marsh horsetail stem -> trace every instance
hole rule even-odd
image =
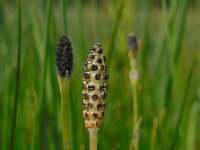
[[[73,63],[73,55],[72,50],[71,43],[68,37],[64,36],[62,36],[59,40],[56,49],[56,61],[58,78],[61,95],[61,112],[60,117],[62,120],[62,124],[63,144],[63,148],[64,150],[68,150],[71,149],[72,141],[71,142],[72,138],[71,130],[72,132],[71,110],[71,105],[69,97],[70,79],[72,73]]]
[[[128,38],[128,52],[130,64],[131,70],[129,75],[133,92],[132,91],[133,97],[133,128],[134,132],[131,144],[131,149],[137,149],[137,142],[139,138],[138,135],[139,130],[137,126],[138,123],[139,125],[138,114],[138,86],[139,76],[139,72],[137,68],[137,55],[138,47],[137,40],[136,36],[132,33],[131,33]]]
[[[89,129],[88,130],[90,135],[90,150],[96,150],[97,148],[97,140],[98,128],[101,124],[102,123],[102,119],[104,116],[104,110],[106,105],[105,102],[106,94],[108,87],[106,80],[108,79],[108,75],[106,73],[106,64],[105,66],[106,57],[102,54],[103,50],[101,48],[99,43],[96,43],[92,49],[91,48],[91,53],[88,55],[87,60],[84,64],[83,68],[84,72],[82,78],[83,81],[82,84],[83,112],[83,116],[85,119],[85,127]]]

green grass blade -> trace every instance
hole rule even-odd
[[[115,23],[113,33],[112,31],[111,42],[110,46],[107,56],[108,63],[107,61],[108,65],[111,60],[113,52],[114,54],[115,44],[116,40],[118,31],[119,29],[120,24],[123,14],[125,0],[124,2],[123,0],[119,8],[117,15],[116,21]]]
[[[170,145],[170,149],[175,149],[176,146],[179,141],[179,131],[181,123],[183,116],[186,106],[188,93],[190,89],[190,85],[193,73],[195,69],[196,61],[196,59],[193,59],[192,65],[190,69],[188,77],[186,82],[185,91],[183,92],[184,94],[180,110],[180,113],[179,114],[177,123],[175,127],[175,131],[171,146]]]
[[[66,6],[67,8],[67,0],[61,0],[61,3],[60,3],[62,10],[62,19],[63,23],[64,33],[67,34],[68,32],[67,19],[66,13],[67,9]]]
[[[10,141],[10,150],[13,150],[14,148],[15,135],[16,127],[17,113],[19,97],[20,81],[20,70],[21,66],[20,68],[21,60],[21,4],[20,0],[18,0],[18,41],[17,56],[17,60],[16,77],[16,85],[14,101],[14,107],[13,112],[12,125]]]
[[[48,131],[47,120],[49,116],[49,111],[47,97],[47,77],[48,69],[49,55],[50,57],[49,50],[49,36],[52,12],[53,10],[52,8],[53,0],[48,0],[47,11],[47,17],[45,31],[45,43],[44,50],[45,50],[44,54],[44,58],[42,74],[42,80],[40,84],[40,88],[41,92],[39,96],[39,103],[38,105],[39,111],[37,115],[38,122],[37,123],[38,127],[37,128],[37,134],[35,137],[36,146],[37,148],[46,149],[48,146],[47,140],[48,138]]]

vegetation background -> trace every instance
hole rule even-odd
[[[130,148],[133,133],[132,106],[132,90],[129,79],[129,72],[130,68],[127,50],[127,37],[130,32],[135,32],[139,40],[138,65],[140,73],[139,115],[142,119],[139,140],[139,150],[168,149],[196,150],[200,149],[200,72],[199,68],[200,64],[200,1],[180,0],[167,1],[139,0],[77,0],[73,1],[45,0],[21,0],[21,16],[18,12],[17,1],[11,0],[0,0],[0,150],[6,150],[10,147],[21,150],[42,149],[62,149],[62,143],[59,117],[60,105],[60,94],[57,79],[55,60],[55,52],[56,44],[61,35],[68,35],[73,42],[74,54],[74,68],[70,93],[70,97],[73,102],[72,106],[73,120],[74,149],[89,149],[88,132],[84,127],[81,104],[82,102],[81,91],[82,66],[90,49],[96,42],[100,42],[107,56],[108,72],[110,76],[105,117],[98,136],[98,150],[126,150]],[[17,112],[13,111],[16,99],[16,86],[19,90]],[[17,117],[15,134],[13,134],[13,119],[14,113]],[[18,21],[21,17],[21,35],[18,35],[19,29]],[[20,67],[17,63],[19,50],[21,58]],[[20,72],[20,77],[16,78],[16,71]],[[11,146],[11,141],[13,137],[15,143]]]

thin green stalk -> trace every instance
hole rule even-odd
[[[189,74],[187,79],[183,98],[181,106],[180,111],[178,118],[178,120],[175,128],[175,132],[173,138],[172,143],[170,147],[171,150],[175,149],[176,146],[178,142],[180,137],[179,136],[179,130],[181,125],[182,117],[183,119],[183,114],[185,110],[187,101],[187,96],[190,88],[191,78],[192,80],[192,76],[194,69],[196,61],[195,63],[195,60],[197,59],[193,59],[193,61]]]
[[[186,24],[186,18],[187,18],[186,16],[188,12],[189,4],[189,0],[182,0],[179,7],[180,7],[180,13],[178,18],[176,19],[178,20],[176,24],[174,25],[176,29],[175,32],[176,30],[174,37],[173,42],[174,40],[174,46],[173,44],[174,48],[173,46],[174,49],[173,60],[176,66],[180,57],[180,52],[182,51],[180,51],[182,39],[183,39],[183,35],[185,30]]]
[[[130,57],[131,71],[130,76],[133,92],[133,112],[134,110],[133,115],[133,126],[136,127],[138,118],[138,72],[136,63],[136,59],[131,56]],[[129,54],[131,55],[130,52]]]
[[[67,27],[68,29],[67,24],[67,20],[66,11],[67,3],[66,5],[67,0],[61,0],[61,1],[60,5],[61,3],[62,13],[63,26],[64,28],[64,33],[67,34]]]
[[[77,26],[78,30],[78,41],[81,49],[85,49],[85,42],[86,44],[85,39],[84,20],[84,4],[83,0],[77,0],[78,14],[78,18],[77,16],[78,20]],[[79,51],[80,55],[80,56],[84,56],[84,54],[85,56],[84,51]]]
[[[20,0],[18,0],[18,41],[17,58],[16,79],[16,85],[14,101],[14,108],[13,112],[12,125],[10,141],[10,150],[12,150],[14,147],[15,132],[16,128],[17,113],[18,105],[19,96],[20,82],[20,70],[21,66],[20,68],[21,60],[21,5]]]
[[[117,39],[117,34],[119,30],[120,22],[121,22],[124,8],[125,1],[122,1],[121,5],[120,6],[118,11],[116,20],[113,32],[112,31],[111,42],[110,46],[107,56],[108,63],[107,61],[108,65],[110,60],[111,62],[111,58],[112,58],[115,47],[116,37]]]
[[[197,108],[198,106],[193,103],[193,105],[189,113],[188,120],[190,120],[186,122],[188,122],[188,127],[186,137],[187,138],[185,146],[187,150],[188,148],[188,150],[191,149],[195,149],[195,145],[196,141],[195,142],[196,131],[195,129],[197,128],[198,122],[196,118],[197,118],[198,111],[197,111],[198,109]]]
[[[44,95],[45,97],[45,87],[46,89],[45,85],[47,70],[48,63],[49,57],[48,48],[49,48],[48,44],[49,46],[49,33],[50,23],[52,12],[52,1],[54,0],[49,0],[48,8],[47,13],[47,18],[46,27],[46,31],[45,35],[46,33],[45,37],[46,35],[45,40],[45,49],[44,62],[45,60],[44,64],[43,77],[43,85],[42,83],[43,87],[42,98],[45,103]]]
[[[150,150],[155,150],[156,142],[157,133],[158,127],[158,119],[156,118],[154,118],[153,123],[152,130],[151,141]]]
[[[136,63],[136,58],[131,54],[133,54],[130,50],[129,54],[130,64],[131,66],[130,77],[133,93],[132,91],[133,97],[133,101],[132,99],[133,107],[133,128],[134,132],[138,132],[136,131],[138,119],[138,86],[139,74]],[[135,143],[134,148],[136,150],[137,148],[137,143],[136,141],[139,139],[134,139],[135,142],[134,143]]]
[[[63,149],[66,150],[70,150],[72,146],[72,142],[71,125],[71,107],[69,98],[69,94],[70,80],[67,78],[59,76],[59,82],[61,94],[61,113],[62,125],[63,141]]]
[[[161,6],[163,10],[163,19],[164,17],[163,23],[164,21],[163,27],[160,33],[156,47],[155,53],[153,54],[154,58],[152,61],[153,61],[152,69],[151,69],[153,73],[153,76],[155,76],[156,71],[159,65],[160,57],[161,54],[163,49],[165,49],[162,47],[166,44],[164,44],[166,41],[169,35],[170,31],[171,28],[174,22],[174,17],[177,9],[178,3],[177,5],[178,1],[172,1],[171,5],[170,6],[169,10],[167,9],[166,0],[161,0]],[[168,42],[171,43],[173,42]]]
[[[47,70],[49,58],[49,32],[50,24],[52,13],[52,6],[53,0],[48,0],[47,13],[47,17],[45,31],[45,44],[44,51],[45,49],[44,57],[44,61],[42,73],[42,79],[40,87],[41,91],[41,95],[39,95],[38,108],[39,110],[37,115],[38,123],[37,121],[39,136],[36,136],[35,134],[35,142],[39,144],[37,148],[44,149],[48,148],[47,147],[47,129],[46,120],[45,120],[48,116],[48,110],[46,97],[47,93],[46,87],[47,75]]]
[[[76,22],[77,33],[75,37],[79,44],[79,49],[83,49],[80,51],[79,52],[79,57],[81,58],[76,59],[77,67],[78,65],[82,65],[82,59],[83,61],[85,54],[86,56],[85,50],[87,49],[85,45],[86,43],[85,41],[86,35],[84,31],[85,24],[84,19],[85,12],[84,11],[84,1],[82,0],[76,0],[77,10],[78,8],[77,16],[78,14]],[[83,136],[84,129],[82,125],[83,124],[78,124],[77,127],[78,128],[77,130],[73,130],[74,134],[75,135],[79,135],[81,136],[74,136],[74,140],[76,140],[77,144],[74,144],[74,149],[80,149],[80,145],[81,146],[85,144],[84,141],[86,138],[84,134]],[[79,111],[80,109],[80,107],[73,107],[73,115],[79,117],[80,117],[81,112]],[[78,102],[75,102],[74,105],[79,106],[75,104]]]

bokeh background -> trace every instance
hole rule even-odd
[[[13,125],[14,105],[17,80],[19,81],[19,93],[16,127],[13,147],[18,150],[45,149],[62,149],[61,128],[59,119],[60,105],[60,94],[58,85],[55,61],[55,50],[58,39],[63,35],[69,36],[73,44],[74,54],[74,67],[70,90],[70,96],[72,102],[74,149],[79,150],[89,149],[88,132],[85,128],[82,116],[81,80],[82,76],[82,66],[90,49],[96,42],[100,42],[107,57],[108,72],[110,77],[108,82],[109,86],[105,116],[98,137],[98,150],[126,150],[130,148],[133,132],[132,108],[133,104],[132,88],[130,84],[129,75],[130,70],[127,47],[127,40],[129,33],[134,32],[138,39],[138,51],[137,60],[140,73],[139,108],[139,115],[142,119],[140,127],[139,146],[140,150],[157,149],[161,150],[170,149],[174,145],[173,149],[192,150],[200,150],[200,69],[200,0],[97,0],[68,0],[64,1],[54,0],[21,0],[21,49],[20,78],[16,79],[17,65],[17,50],[19,38],[18,33],[18,9],[17,1],[11,0],[0,0],[0,150],[9,150]]]

